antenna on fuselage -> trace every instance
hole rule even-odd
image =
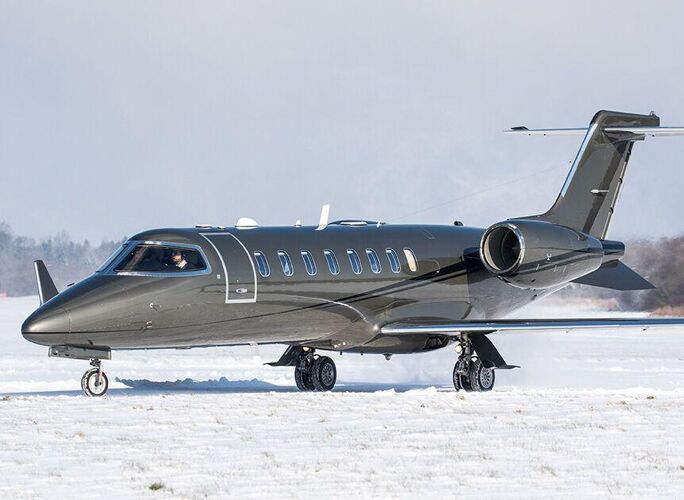
[[[326,204],[322,206],[320,218],[318,228],[317,226],[316,230],[322,230],[326,228],[328,224],[329,220],[330,204]]]

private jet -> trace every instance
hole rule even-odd
[[[511,368],[489,338],[496,334],[558,330],[634,328],[641,330],[684,325],[684,318],[598,319],[506,319],[510,314],[573,283],[622,290],[643,290],[654,286],[622,262],[626,245],[606,238],[633,145],[648,136],[684,135],[684,127],[661,127],[659,116],[599,111],[586,128],[560,129],[512,128],[508,133],[531,135],[576,135],[584,138],[557,200],[547,213],[498,221],[487,228],[464,227],[459,221],[451,225],[401,225],[354,219],[330,222],[326,205],[317,226],[261,227],[252,219],[242,218],[232,227],[202,225],[191,228],[146,230],[130,238],[90,276],[58,293],[43,261],[34,262],[41,306],[24,321],[21,332],[28,341],[47,346],[49,356],[91,361],[82,379],[82,391],[89,396],[103,396],[110,385],[101,365],[114,350],[188,348],[219,346],[278,344],[286,346],[282,356],[270,366],[292,366],[297,387],[303,391],[330,391],[337,381],[337,368],[326,352],[392,355],[427,352],[453,344],[458,356],[452,373],[455,390],[486,391],[493,389],[496,371]]]

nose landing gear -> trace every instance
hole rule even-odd
[[[111,359],[111,351],[108,347],[100,346],[83,347],[79,346],[63,345],[54,345],[49,348],[48,353],[49,357],[53,357],[84,360],[90,360],[90,364],[92,368],[85,372],[81,380],[81,386],[85,395],[91,397],[97,397],[102,396],[107,392],[108,386],[108,380],[101,367],[101,360],[105,359],[107,360]]]
[[[108,380],[106,375],[101,368],[101,361],[98,359],[92,359],[90,365],[94,367],[85,372],[81,380],[81,386],[85,395],[91,397],[99,397],[104,395],[108,389]]]

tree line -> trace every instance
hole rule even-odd
[[[45,261],[58,289],[62,289],[71,283],[81,280],[96,270],[124,240],[103,241],[95,246],[88,241],[76,242],[63,232],[51,237],[38,240],[28,237],[15,235],[7,224],[0,222],[0,295],[14,296],[35,295],[37,290],[33,264],[34,260],[41,259]],[[559,293],[563,296],[593,297],[599,300],[615,300],[619,308],[626,311],[648,311],[674,309],[684,314],[684,236],[651,240],[634,240],[627,242],[624,262],[655,285],[657,290],[630,292],[621,292],[580,285],[572,285]]]
[[[38,240],[28,237],[15,235],[7,223],[0,223],[0,295],[15,296],[38,295],[33,261],[40,259],[44,260],[58,289],[62,290],[69,284],[81,280],[94,272],[123,241],[105,241],[93,246],[89,241],[75,242],[66,233],[62,232],[53,237]]]
[[[639,239],[625,242],[626,250],[622,261],[656,286],[656,290],[649,290],[629,292],[623,292],[579,285],[572,285],[566,290],[562,290],[562,294],[580,294],[584,297],[591,297],[604,300],[616,300],[619,309],[626,311],[660,311],[670,314],[684,314],[684,235],[675,237],[664,237],[653,240]]]

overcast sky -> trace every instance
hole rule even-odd
[[[455,219],[483,227],[505,218],[545,211],[557,196],[581,138],[506,137],[501,129],[523,124],[533,127],[572,127],[585,125],[599,108],[660,114],[663,125],[684,125],[684,6],[683,2],[508,2],[284,2],[31,2],[0,0],[0,215],[19,235],[48,236],[64,229],[75,238],[118,238],[146,228],[202,224],[231,225],[241,216],[250,216],[262,224],[317,223],[321,204],[332,203],[331,218],[366,218],[402,222],[450,223]],[[684,232],[682,213],[684,138],[652,138],[636,145],[609,237],[673,235]]]

